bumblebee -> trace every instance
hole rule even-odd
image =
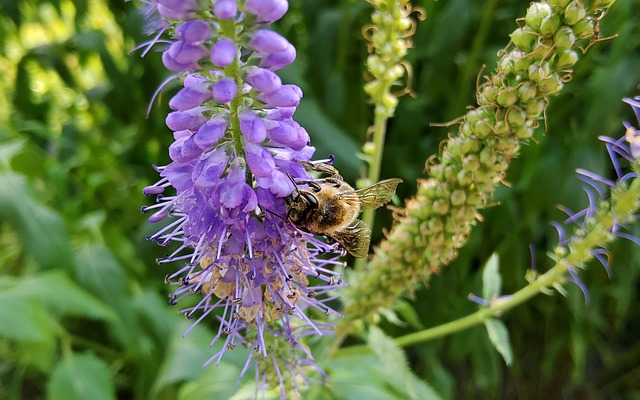
[[[294,185],[294,192],[289,196],[285,198],[287,209],[287,219],[299,228],[314,234],[325,235],[335,240],[351,255],[358,258],[367,257],[369,248],[371,231],[367,224],[356,217],[363,211],[377,208],[387,203],[395,193],[397,186],[403,180],[396,178],[384,180],[362,189],[356,190],[343,180],[337,169],[328,164],[299,161],[308,171],[314,171],[329,175],[324,179],[296,181],[292,178]],[[309,189],[299,189],[304,185]]]

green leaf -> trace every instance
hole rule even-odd
[[[397,303],[397,313],[401,316],[403,321],[405,321],[412,327],[417,330],[424,329],[424,325],[421,320],[414,306],[410,302],[403,300],[399,300]]]
[[[490,300],[495,298],[501,295],[502,278],[499,271],[499,258],[497,254],[493,253],[486,263],[484,268],[482,277],[483,285],[483,299]]]
[[[370,329],[368,339],[369,345],[377,356],[385,372],[385,382],[405,398],[419,400],[438,399],[440,398],[431,387],[414,375],[409,367],[404,351],[378,327],[372,326]]]
[[[8,292],[0,292],[0,322],[0,336],[13,340],[23,342],[45,342],[51,339],[55,334],[57,323],[45,309],[41,303],[26,295],[19,293],[12,293]]]
[[[513,360],[511,345],[510,343],[508,330],[502,321],[494,318],[490,318],[485,321],[485,325],[487,329],[488,335],[491,342],[495,348],[502,356],[507,365],[511,365]]]
[[[234,393],[236,383],[242,369],[228,363],[222,362],[217,366],[210,366],[204,369],[204,374],[199,378],[188,382],[179,389],[177,400],[198,400],[227,399],[231,398]],[[253,375],[253,369],[250,368],[247,373],[251,378]],[[253,388],[255,391],[255,382],[253,382]]]
[[[115,400],[115,388],[108,367],[102,360],[91,354],[83,354],[67,353],[59,362],[55,367],[47,385],[47,400]]]
[[[0,220],[6,220],[11,224],[28,253],[44,268],[64,267],[70,264],[72,259],[72,253],[62,220],[58,214],[45,206],[35,199],[25,178],[21,175],[9,172],[0,172],[0,187],[12,189],[8,190],[0,190]]]
[[[113,320],[117,317],[114,312],[102,302],[97,299],[91,294],[80,287],[67,276],[67,274],[60,270],[47,272],[21,279],[18,284],[8,291],[9,293],[20,294],[39,300],[45,308],[50,310],[57,314],[70,315],[106,320]]]
[[[12,158],[23,150],[24,145],[26,141],[22,139],[17,139],[0,144],[0,167],[10,169],[10,162]]]

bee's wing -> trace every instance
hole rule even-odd
[[[369,249],[371,232],[368,226],[362,220],[356,219],[353,223],[343,230],[331,233],[331,237],[341,244],[348,253],[357,258],[363,258],[367,256]]]
[[[395,193],[397,186],[403,181],[398,178],[394,178],[384,180],[362,189],[357,190],[352,192],[339,194],[338,197],[347,201],[351,200],[360,204],[360,211],[377,208],[387,203]]]

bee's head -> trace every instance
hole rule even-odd
[[[287,218],[295,224],[303,224],[318,207],[318,202],[316,197],[311,193],[307,191],[301,191],[297,189],[289,196],[284,199],[287,206]]]

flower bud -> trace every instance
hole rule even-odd
[[[526,27],[516,29],[510,36],[512,41],[517,48],[521,50],[526,52],[530,52],[536,42],[538,36],[537,33],[530,29],[529,27],[525,26]]]
[[[553,9],[559,9],[564,10],[571,0],[550,0],[549,2]]]
[[[212,46],[210,56],[211,61],[215,67],[223,68],[232,64],[237,54],[237,50],[235,45],[230,39],[226,38],[221,38]]]
[[[552,10],[550,4],[540,2],[536,2],[531,4],[527,11],[525,18],[526,23],[533,31],[540,32],[540,27],[544,19],[552,15]]]
[[[271,23],[280,19],[288,11],[288,2],[285,0],[246,0],[244,7],[245,11],[254,15],[258,18],[259,21]]]
[[[206,22],[199,20],[195,20],[182,23],[178,25],[175,31],[175,37],[179,40],[189,43],[193,43],[200,42],[204,41],[212,37],[213,33],[212,29]]]
[[[552,73],[551,68],[548,62],[544,61],[539,64],[532,64],[529,68],[528,74],[530,80],[534,82],[538,82],[549,77]]]
[[[228,103],[235,98],[238,88],[236,82],[231,78],[225,78],[215,83],[214,84],[212,90],[212,96],[214,100],[220,104],[224,104]]]
[[[540,29],[540,33],[544,35],[553,35],[558,29],[561,23],[561,19],[559,15],[553,15],[549,17],[544,19],[541,24]]]
[[[200,44],[195,44],[182,41],[174,42],[165,53],[178,63],[183,64],[190,64],[192,63],[197,64],[197,62],[207,55],[208,51],[207,48]]]
[[[571,49],[576,39],[575,35],[572,29],[566,26],[561,28],[555,33],[554,38],[554,44],[558,50],[567,50]]]
[[[244,147],[246,154],[247,163],[252,173],[257,177],[270,177],[274,171],[275,167],[275,162],[270,152],[262,146],[248,142]]]
[[[525,103],[535,97],[537,93],[535,85],[530,82],[524,82],[523,84],[518,87],[518,95],[520,102]]]
[[[525,112],[520,109],[516,107],[510,107],[507,112],[507,121],[512,129],[516,129],[516,128],[524,126],[527,117]]]
[[[248,67],[246,71],[245,81],[257,90],[265,94],[270,94],[280,89],[282,85],[280,77],[273,72],[267,69],[256,67]]]
[[[175,111],[168,114],[166,120],[166,125],[173,131],[180,131],[197,128],[205,122],[208,119],[202,115],[202,111],[206,109],[206,107],[199,107],[183,111]]]
[[[219,141],[224,135],[228,126],[228,121],[221,114],[217,114],[202,125],[194,135],[194,141],[201,149],[205,150],[219,142]]]
[[[572,27],[577,39],[584,39],[592,37],[594,34],[594,24],[589,18],[584,18],[580,20]]]
[[[535,118],[539,116],[544,110],[546,104],[544,100],[540,99],[541,100],[535,99],[530,99],[525,105],[525,111],[530,118]]]
[[[509,107],[514,104],[515,104],[518,98],[515,88],[504,88],[497,94],[496,100],[498,104],[504,107]]]
[[[195,0],[157,0],[157,9],[159,14],[165,18],[172,19],[187,20],[195,18],[195,13],[192,12],[200,7]]]
[[[245,110],[239,114],[240,128],[243,135],[249,142],[258,144],[265,140],[266,136],[266,129],[263,120],[250,110]]]
[[[579,57],[575,51],[571,50],[564,50],[566,51],[558,52],[557,59],[555,64],[555,68],[559,70],[567,69],[571,67],[578,61]]]
[[[276,32],[268,29],[261,30],[257,30],[250,35],[250,39],[247,45],[247,47],[264,54],[269,54],[281,52],[287,50],[291,44],[283,36]]]
[[[170,108],[174,110],[185,110],[197,107],[199,106],[211,97],[210,84],[207,78],[197,74],[190,74],[185,77],[184,84],[184,88],[182,89],[170,99],[169,104]]]
[[[558,93],[562,88],[563,84],[558,75],[554,74],[549,77],[540,81],[537,86],[539,91],[545,96],[550,95],[554,95]]]
[[[278,70],[293,63],[296,57],[296,48],[291,44],[283,51],[270,54],[263,58],[258,66],[274,71]]]
[[[586,16],[586,12],[584,8],[581,4],[574,0],[565,8],[564,13],[564,19],[566,24],[571,26],[576,24],[577,22],[581,20]]]
[[[263,102],[268,106],[273,107],[297,107],[302,97],[302,91],[297,85],[282,85],[277,91],[270,93],[261,93],[258,97],[259,100]]]
[[[237,13],[237,5],[236,0],[216,0],[213,6],[213,11],[215,16],[221,20],[225,20],[230,19],[235,17]]]

